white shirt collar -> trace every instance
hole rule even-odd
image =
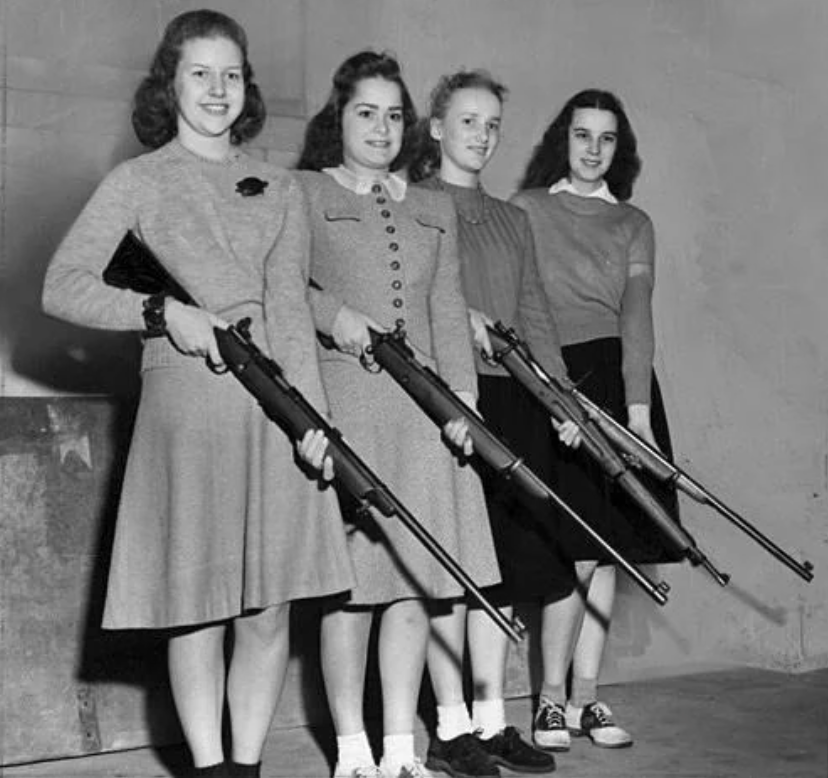
[[[606,181],[602,181],[601,186],[593,192],[586,194],[577,191],[571,182],[568,178],[562,178],[549,188],[549,194],[555,194],[561,192],[567,192],[582,197],[595,198],[603,200],[611,204],[618,204],[617,200],[610,191]]]
[[[392,172],[381,178],[371,178],[358,175],[343,165],[333,168],[323,168],[322,172],[329,175],[342,186],[359,195],[369,194],[373,185],[378,184],[384,186],[392,200],[399,202],[405,198],[407,183],[402,177]]]

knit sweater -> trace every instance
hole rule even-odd
[[[280,363],[291,380],[322,408],[326,406],[313,350],[313,326],[306,297],[309,257],[309,232],[302,193],[292,175],[236,150],[225,163],[198,157],[175,140],[160,149],[121,163],[104,179],[60,245],[48,269],[43,290],[43,304],[47,313],[80,325],[111,330],[143,330],[142,305],[146,295],[111,287],[102,282],[102,273],[127,230],[133,230],[200,306],[232,322],[236,316],[249,313],[265,321],[267,342],[258,344]],[[261,180],[263,191],[253,194],[237,184],[250,177]],[[144,358],[163,358],[161,349],[146,349]]]
[[[531,229],[525,213],[514,205],[490,196],[482,187],[464,187],[429,178],[420,184],[425,188],[444,191],[451,195],[458,212],[458,246],[464,295],[469,306],[514,329],[530,345],[534,356],[551,374],[561,379],[566,373],[560,351],[560,342],[556,326],[541,287]],[[508,375],[504,367],[490,365],[476,352],[476,365],[479,375]]]
[[[409,187],[403,200],[396,203],[381,184],[367,194],[356,194],[325,173],[303,171],[297,174],[306,194],[311,217],[313,279],[321,288],[310,293],[317,330],[329,335],[342,304],[368,315],[386,329],[403,328],[412,347],[455,390],[477,394],[467,307],[462,292],[457,251],[456,217],[451,200],[446,194],[427,192],[417,187]],[[320,351],[320,362],[353,362],[356,358],[332,348]]]
[[[542,286],[558,327],[562,346],[608,337],[621,337],[623,352],[622,368],[627,404],[649,404],[654,344],[651,301],[654,278],[654,235],[651,220],[643,211],[627,203],[611,204],[599,199],[582,197],[566,192],[550,195],[546,189],[520,191],[510,201],[527,212],[534,237]]]

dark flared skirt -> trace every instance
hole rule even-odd
[[[561,497],[607,541],[630,561],[640,563],[658,563],[680,561],[680,555],[661,542],[660,532],[642,512],[620,489],[609,482],[599,467],[580,450],[564,451],[560,457],[558,481]],[[626,401],[621,368],[622,356],[621,340],[617,338],[604,338],[564,347],[562,351],[570,379],[578,385],[579,390],[624,425],[627,421]],[[561,539],[564,553],[574,560],[593,559],[606,561],[611,558],[581,529],[571,524],[562,524]],[[651,397],[651,425],[657,445],[667,457],[672,458],[672,449],[665,409],[657,380],[653,373]],[[644,474],[639,474],[640,478],[675,520],[679,518],[676,490]]]
[[[507,601],[531,600],[540,597],[550,600],[560,599],[568,595],[574,588],[574,567],[572,562],[563,558],[559,541],[560,525],[568,519],[560,517],[552,502],[534,500],[522,492],[514,483],[500,476],[479,461],[476,466],[482,477],[492,531],[503,581],[498,593]],[[550,487],[555,488],[558,477],[558,452],[560,447],[546,411],[513,378],[481,375],[478,380],[479,392],[478,407],[488,426]]]

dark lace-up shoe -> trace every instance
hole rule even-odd
[[[499,778],[500,772],[496,764],[480,740],[474,734],[464,734],[447,741],[443,741],[436,737],[431,740],[427,754],[426,767],[431,770],[440,771],[456,778]]]
[[[521,738],[519,731],[514,726],[508,726],[501,732],[489,739],[481,739],[480,741],[495,763],[508,769],[520,773],[548,773],[554,771],[556,766],[554,757],[535,748]]]

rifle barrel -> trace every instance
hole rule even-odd
[[[214,333],[223,359],[238,380],[258,401],[266,415],[281,426],[289,436],[299,440],[309,429],[322,429],[329,439],[329,452],[335,464],[337,478],[363,505],[370,504],[387,517],[396,516],[514,642],[520,642],[526,629],[517,617],[510,621],[488,601],[469,576],[363,461],[343,440],[341,434],[322,417],[300,392],[285,379],[277,363],[263,355],[249,336],[248,324],[242,322],[225,330],[215,328]],[[103,280],[111,286],[128,289],[144,294],[168,294],[188,305],[198,305],[184,288],[176,281],[150,249],[130,230],[124,236],[103,273]]]
[[[692,535],[669,515],[657,499],[631,469],[630,463],[621,456],[613,445],[613,438],[606,434],[601,424],[576,399],[574,389],[570,389],[554,378],[535,360],[529,348],[517,335],[515,331],[498,322],[488,330],[493,349],[493,360],[503,365],[507,370],[545,409],[558,422],[573,421],[581,431],[581,444],[586,453],[601,467],[607,477],[625,491],[656,527],[664,544],[695,566],[703,566],[721,586],[729,583],[729,576],[719,571],[701,550]]]
[[[234,374],[259,402],[266,415],[285,429],[292,438],[299,440],[308,430],[321,429],[328,439],[327,453],[334,462],[334,472],[344,487],[364,504],[370,504],[386,517],[396,516],[452,576],[480,605],[501,630],[515,642],[520,642],[526,629],[518,619],[509,620],[490,603],[467,573],[344,440],[340,432],[325,420],[296,388],[287,382],[275,362],[262,355],[243,333],[234,326],[227,330],[215,329],[218,346],[224,360]]]
[[[647,470],[662,481],[670,482],[698,503],[709,506],[746,534],[779,561],[808,583],[813,580],[813,564],[807,560],[800,563],[747,520],[711,493],[704,485],[688,474],[634,433],[616,421],[604,410],[576,389],[571,392],[578,401],[625,453],[634,464]]]
[[[525,492],[534,497],[553,502],[580,527],[637,582],[648,595],[661,605],[666,604],[669,585],[664,582],[656,584],[629,562],[573,510],[489,429],[482,420],[465,405],[435,372],[415,360],[412,350],[403,343],[403,336],[400,332],[388,334],[372,332],[372,355],[378,365],[385,369],[439,427],[449,421],[462,417],[466,420],[476,454],[504,477],[514,480]]]

